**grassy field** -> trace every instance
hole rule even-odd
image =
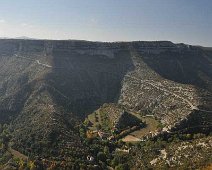
[[[160,124],[153,116],[141,116],[141,114],[131,112],[130,114],[134,115],[135,116],[141,120],[142,122],[146,122],[146,126],[143,128],[139,128],[141,129],[132,132],[123,138],[121,139],[125,142],[136,142],[140,141],[143,137],[151,132],[153,132],[157,130]],[[91,126],[88,128],[93,131],[97,130],[97,126],[101,125],[102,130],[106,131],[104,132],[109,132],[112,126],[112,123],[108,117],[108,115],[103,108],[100,108],[100,109],[93,113],[88,116],[88,120],[91,122]]]
[[[96,128],[99,124],[103,130],[108,131],[109,131],[109,130],[112,126],[112,124],[106,113],[104,112],[105,111],[100,109],[95,112],[89,115],[88,114],[88,119],[92,124],[93,125],[89,127],[90,130],[94,130],[98,129]]]
[[[133,113],[131,113],[140,119],[144,122],[146,122],[146,127],[144,128],[142,128],[131,133],[125,137],[124,136],[123,141],[129,142],[133,142],[140,141],[137,139],[141,139],[144,136],[150,133],[151,132],[156,131],[158,129],[159,123],[155,118],[150,116],[143,117],[139,114]]]
[[[99,112],[100,111],[96,111],[96,112],[91,113],[93,114],[88,115],[88,119],[92,124],[93,125],[88,128],[91,130],[96,130],[96,128],[98,125],[99,123],[101,126],[102,122],[101,124],[101,118]]]
[[[147,125],[146,127],[131,133],[132,135],[138,138],[140,138],[149,133],[149,132],[153,132],[153,131],[157,130],[159,124],[160,123],[153,118],[151,117],[146,117],[141,119],[143,120],[141,121],[145,121]]]

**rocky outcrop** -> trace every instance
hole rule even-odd
[[[74,133],[73,127],[87,115],[97,109],[105,103],[118,103],[128,109],[145,114],[152,114],[166,126],[173,128],[177,126],[185,129],[190,127],[192,121],[184,121],[184,120],[201,116],[201,120],[196,122],[195,126],[200,127],[207,122],[205,127],[210,128],[211,124],[210,118],[211,102],[212,72],[211,67],[212,55],[210,49],[206,49],[182,44],[175,44],[168,41],[146,42],[141,41],[133,42],[121,42],[111,43],[80,41],[75,40],[67,41],[35,40],[18,40],[6,39],[0,41],[0,119],[1,123],[10,122],[19,135],[26,136],[26,133],[34,134],[39,130],[39,138],[46,139],[46,133],[42,133],[42,129],[49,129],[48,133],[52,134],[54,130],[53,126],[56,119],[60,131],[64,132],[72,127],[71,133]],[[44,117],[47,122],[50,122],[48,126],[38,122],[42,122]],[[38,129],[34,128],[28,129],[32,126],[38,126]],[[76,134],[72,136],[79,141]],[[181,126],[185,122],[186,126]]]

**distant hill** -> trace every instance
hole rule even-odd
[[[0,37],[0,39],[14,39],[27,40],[38,40],[36,38],[32,38],[25,36],[22,36],[18,37],[13,37],[15,38],[7,37]]]
[[[19,36],[21,37],[16,37],[13,39],[19,39],[32,40],[36,40],[36,38],[26,37],[28,36]]]

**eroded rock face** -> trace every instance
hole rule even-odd
[[[145,114],[153,114],[165,125],[171,128],[176,126],[186,128],[189,126],[181,126],[181,122],[184,125],[191,121],[196,114],[188,115],[198,112],[198,115],[202,115],[202,119],[194,126],[210,129],[211,125],[210,113],[212,104],[211,102],[212,72],[211,67],[212,55],[210,49],[206,49],[180,44],[174,44],[168,41],[156,42],[130,42],[108,43],[80,41],[59,41],[37,40],[0,40],[0,123],[11,122],[15,129],[24,135],[27,133],[36,133],[36,128],[29,131],[31,125],[40,127],[37,130],[48,129],[46,133],[41,134],[40,138],[44,138],[52,133],[55,126],[63,132],[73,127],[89,113],[91,113],[105,103],[118,103],[131,110]],[[44,119],[50,123],[44,124],[40,123]]]
[[[169,130],[176,126],[178,127],[184,127],[191,125],[190,128],[198,127],[197,123],[209,131],[211,128],[210,124],[211,120],[211,116],[207,116],[211,113],[211,77],[211,71],[210,62],[211,56],[205,57],[205,53],[200,49],[192,48],[191,47],[186,49],[184,48],[177,52],[171,51],[167,51],[156,55],[148,53],[143,54],[136,50],[132,50],[131,53],[135,67],[135,69],[127,74],[124,79],[120,97],[119,99],[119,103],[133,110],[146,114],[154,114],[156,118],[160,120],[165,125],[167,125]],[[202,115],[202,121],[189,124],[193,121],[188,121],[192,116],[192,120],[198,113]],[[189,116],[193,112],[197,113],[190,116]],[[189,66],[187,61],[191,61]],[[200,65],[197,63],[203,63]]]

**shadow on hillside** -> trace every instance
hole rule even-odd
[[[61,50],[57,48],[53,52],[53,71],[48,75],[48,79],[49,83],[52,87],[53,93],[52,93],[55,100],[58,104],[64,108],[69,112],[77,113],[83,119],[87,114],[92,112],[98,108],[105,103],[109,103],[117,101],[120,94],[121,86],[122,81],[127,72],[134,69],[134,66],[130,54],[128,50],[121,50],[115,54],[115,58],[110,58],[104,55],[99,55],[79,54],[76,50],[68,51]]]
[[[212,87],[208,86],[208,80],[212,80],[212,70],[211,63],[209,63],[208,59],[204,57],[202,51],[186,52],[186,51],[181,53],[169,52],[165,52],[158,55],[147,54],[143,59],[146,64],[152,69],[160,75],[166,79],[174,81],[178,83],[189,84],[194,85],[198,87],[206,89],[210,91]],[[211,58],[212,60],[212,55]]]
[[[162,53],[159,56],[155,55],[146,55],[143,60],[148,66],[161,76],[166,79],[179,83],[192,85],[197,86],[196,91],[199,96],[202,96],[200,89],[204,89],[211,93],[212,93],[212,69],[211,64],[212,58],[212,54],[206,53],[204,51],[200,50],[199,51],[189,52],[189,51],[181,53],[168,52]],[[202,101],[202,103],[205,103],[205,106],[201,106],[207,108],[207,101],[206,103]]]
[[[198,107],[200,109],[212,111],[212,103],[211,99],[212,89],[212,69],[211,65],[212,57],[211,53],[206,53],[200,49],[199,51],[178,53],[170,52],[161,53],[160,55],[143,55],[144,57],[143,61],[152,69],[161,76],[166,79],[179,83],[193,85],[196,87],[197,96],[199,96],[200,104]],[[211,113],[206,112],[197,110],[192,112],[192,113],[187,122],[181,124],[182,128],[186,129],[190,132],[203,130],[203,132],[207,132],[212,129],[211,122],[212,122],[211,118]],[[208,91],[208,95],[203,95],[203,91],[199,89],[204,89]]]

